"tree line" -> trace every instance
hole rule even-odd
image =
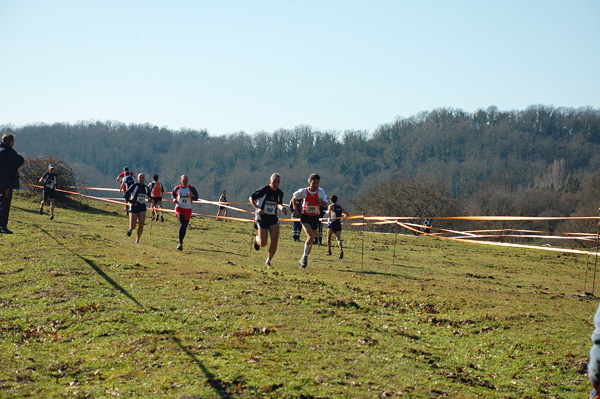
[[[149,124],[126,124],[114,121],[91,121],[76,123],[34,124],[18,127],[8,125],[0,126],[3,132],[12,132],[18,137],[17,148],[22,154],[34,157],[55,156],[69,163],[80,179],[91,185],[116,187],[115,177],[126,164],[135,172],[158,173],[167,187],[175,186],[181,173],[188,174],[204,199],[216,199],[224,188],[232,201],[245,201],[253,190],[266,183],[271,172],[282,173],[282,187],[288,199],[293,189],[304,186],[309,173],[318,172],[322,177],[322,185],[329,194],[338,194],[341,202],[357,209],[374,209],[371,198],[391,187],[420,187],[433,192],[440,189],[454,203],[445,211],[493,215],[506,214],[535,216],[549,214],[565,216],[598,209],[591,193],[600,165],[600,110],[591,108],[559,108],[537,105],[523,110],[501,111],[494,106],[471,113],[451,108],[441,108],[382,124],[372,132],[359,130],[335,131],[318,131],[307,125],[273,131],[248,134],[243,131],[221,136],[210,136],[207,131],[186,129],[172,130]],[[393,212],[409,212],[424,208],[422,217],[429,216],[425,207],[396,207]],[[388,194],[397,198],[398,193],[392,190]]]

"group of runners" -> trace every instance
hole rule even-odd
[[[120,191],[122,191],[126,204],[126,209],[129,215],[129,226],[127,230],[127,235],[131,237],[133,230],[137,228],[136,244],[140,242],[146,218],[146,202],[151,202],[151,220],[159,220],[164,223],[164,214],[162,204],[162,198],[165,190],[157,174],[153,175],[153,181],[147,185],[145,183],[145,175],[142,173],[138,174],[136,182],[133,172],[130,172],[128,167],[125,167],[123,171],[117,176],[117,180],[121,183]],[[180,184],[173,189],[171,193],[173,202],[175,206],[175,213],[179,223],[177,250],[183,250],[183,243],[192,214],[192,202],[199,199],[197,191],[193,186],[189,185],[189,180],[186,174],[180,177]]]
[[[329,200],[324,190],[319,186],[320,177],[317,173],[309,175],[307,187],[300,188],[293,193],[290,205],[294,217],[300,219],[300,224],[306,235],[303,254],[298,262],[301,268],[307,268],[309,257],[320,221],[321,209],[327,207],[328,218],[327,249],[326,255],[331,255],[331,238],[335,234],[339,251],[339,259],[343,258],[343,249],[341,237],[342,226],[341,221],[350,214],[338,203],[335,194]],[[255,210],[255,227],[257,234],[254,240],[254,248],[257,250],[268,245],[270,235],[270,244],[265,266],[269,268],[277,250],[279,238],[279,223],[278,210],[287,216],[288,212],[283,202],[284,193],[280,190],[281,176],[277,173],[273,173],[268,184],[259,188],[250,195],[249,202]],[[137,228],[136,244],[140,242],[146,218],[146,202],[151,202],[152,219],[164,221],[162,207],[163,186],[158,179],[158,175],[154,175],[152,183],[146,185],[144,173],[137,174],[137,180],[126,166],[116,178],[120,183],[129,216],[128,237]],[[192,214],[192,203],[199,198],[197,190],[190,183],[187,175],[181,175],[180,184],[173,189],[171,193],[179,225],[177,249],[183,251],[183,243]],[[220,217],[223,210],[226,218],[226,191],[223,191],[219,201],[219,210],[216,217]]]
[[[279,237],[279,222],[277,210],[281,210],[283,214],[287,216],[287,210],[283,204],[283,198],[284,194],[279,188],[281,181],[281,177],[277,172],[271,175],[269,184],[258,189],[249,197],[249,201],[255,210],[255,227],[258,231],[254,241],[254,248],[258,250],[267,245],[270,234],[271,240],[265,265],[269,269],[277,249]],[[303,254],[298,263],[301,268],[306,268],[308,264],[308,259],[313,245],[320,220],[321,208],[327,205],[329,201],[324,190],[320,186],[320,176],[316,173],[310,175],[308,179],[308,187],[300,188],[293,193],[291,207],[294,218],[300,218],[300,224],[307,237],[304,246]],[[344,258],[341,236],[342,227],[341,222],[343,218],[351,215],[344,208],[337,203],[337,198],[334,194],[328,207],[328,233],[327,238],[328,250],[327,255],[331,255],[331,236],[335,234],[340,253],[340,259]]]

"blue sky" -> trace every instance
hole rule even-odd
[[[501,110],[523,109],[538,104],[562,107],[600,106],[600,0],[412,1],[316,1],[254,0],[250,1],[60,0],[0,0],[0,124],[22,125],[40,123],[117,120],[126,123],[148,123],[176,130],[182,128],[205,129],[213,136],[242,131],[251,133],[310,124],[315,130],[342,131],[349,129],[374,131],[379,125],[440,107],[460,109],[469,112],[495,105]]]

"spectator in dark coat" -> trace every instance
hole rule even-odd
[[[15,138],[13,134],[6,133],[2,137],[0,144],[0,234],[13,234],[7,227],[12,197],[12,193],[13,189],[19,189],[19,176],[18,169],[24,164],[24,158],[18,154],[13,148],[15,142]]]

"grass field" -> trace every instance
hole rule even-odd
[[[10,235],[0,235],[0,397],[71,398],[149,397],[196,398],[582,398],[589,392],[585,368],[591,343],[592,318],[599,301],[583,296],[587,256],[459,243],[428,237],[366,233],[364,239],[360,232],[344,231],[345,259],[324,256],[325,247],[314,247],[306,270],[297,267],[304,245],[291,240],[291,227],[283,223],[279,248],[272,269],[264,269],[266,250],[251,250],[252,224],[194,217],[187,235],[183,253],[176,250],[177,223],[173,216],[147,226],[140,245],[126,235],[127,221],[121,206],[88,203],[79,209],[57,209],[55,221],[37,214],[38,204],[16,197],[11,212]]]

